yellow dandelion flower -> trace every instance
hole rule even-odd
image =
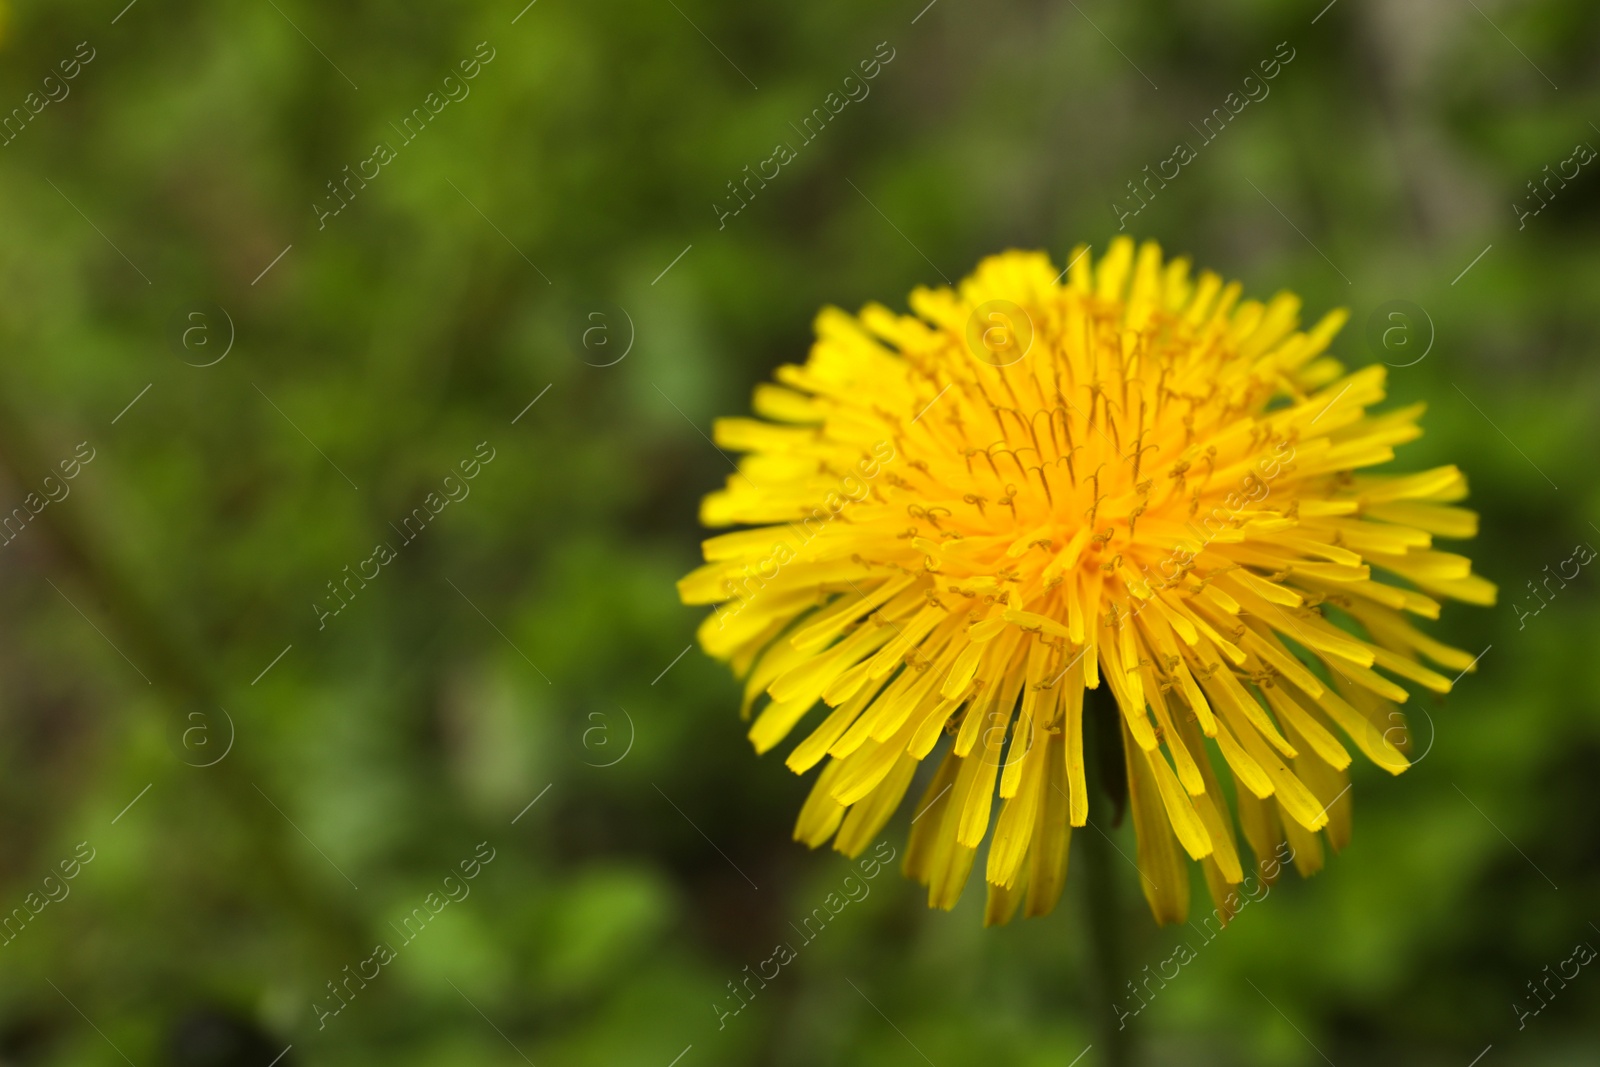
[[[1490,605],[1496,593],[1463,556],[1435,549],[1433,539],[1472,537],[1477,515],[1454,505],[1468,490],[1456,466],[1403,475],[1355,473],[1390,461],[1395,446],[1418,437],[1423,404],[1369,415],[1386,394],[1384,366],[1350,372],[1324,351],[1347,316],[1339,310],[1302,333],[1295,295],[1241,302],[1241,287],[1119,238],[1095,266],[1081,247],[1060,274],[1045,255],[1013,251],[987,259],[957,289],[915,290],[909,317],[872,304],[856,316],[825,309],[806,365],[786,365],[753,395],[758,419],[720,419],[716,444],[744,454],[737,474],[702,502],[705,525],[750,527],[704,541],[705,564],[678,583],[685,603],[714,605],[698,640],[742,677],[750,740],[764,753],[814,717],[785,762],[797,774],[823,766],[795,827],[796,839],[857,855],[901,805],[923,759],[938,758],[914,814],[904,865],[938,907],[952,908],[986,839],[987,922],[1051,911],[1064,884],[1071,831],[1089,819],[1084,725],[1120,753],[1145,894],[1158,922],[1186,919],[1192,858],[1221,910],[1247,872],[1234,821],[1269,879],[1288,846],[1302,875],[1322,865],[1322,833],[1336,850],[1350,838],[1349,745],[1392,774],[1407,768],[1398,679],[1443,694],[1474,659],[1420,632],[1405,616],[1437,618],[1441,597]]]

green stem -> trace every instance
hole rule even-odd
[[[1107,1067],[1129,1067],[1134,1061],[1134,1046],[1131,1019],[1119,1021],[1118,1006],[1123,1007],[1119,991],[1126,977],[1123,910],[1113,875],[1113,853],[1109,843],[1094,826],[1078,829],[1074,836],[1083,842],[1083,861],[1079,866],[1086,884],[1086,925],[1090,935],[1091,1009],[1097,1024],[1094,1044],[1100,1053],[1099,1062]]]

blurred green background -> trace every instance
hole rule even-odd
[[[1450,605],[1432,632],[1484,658],[1449,698],[1414,703],[1419,764],[1400,778],[1357,767],[1355,843],[1311,881],[1288,874],[1128,1024],[1145,1064],[1588,1064],[1600,1061],[1600,976],[1586,967],[1518,1027],[1530,991],[1585,941],[1600,946],[1596,575],[1587,569],[1533,618],[1526,583],[1600,538],[1594,416],[1600,396],[1600,164],[1533,200],[1527,184],[1600,139],[1600,8],[1580,0],[1295,0],[739,4],[673,0],[309,4],[303,0],[11,2],[0,52],[0,186],[0,512],[27,505],[0,545],[0,909],[13,917],[0,946],[0,1062],[8,1064],[722,1064],[1107,1064],[1107,992],[1090,967],[1090,923],[1122,930],[1115,984],[1168,957],[1185,932],[1152,925],[1129,865],[1077,834],[1067,895],[1053,916],[986,932],[976,880],[954,914],[928,912],[920,892],[889,870],[722,1029],[713,1006],[850,873],[846,860],[789,841],[806,782],[749,750],[728,671],[687,647],[701,612],[679,606],[672,583],[698,561],[697,501],[729,472],[704,435],[781,362],[802,359],[819,306],[890,303],[1013,245],[1064,255],[1118,231],[1112,205],[1284,43],[1294,59],[1127,227],[1267,295],[1283,286],[1353,317],[1334,350],[1353,365],[1390,361],[1393,403],[1428,400],[1427,432],[1394,469],[1459,462],[1484,525],[1467,550],[1503,593],[1495,609]],[[893,57],[809,145],[789,131],[874,55]],[[782,140],[799,153],[736,217],[727,186]],[[366,968],[380,939],[404,946],[338,1013],[329,985]],[[459,894],[406,943],[400,923],[449,885]],[[1100,861],[1120,911],[1086,907],[1086,872]],[[906,811],[884,833],[903,850]]]

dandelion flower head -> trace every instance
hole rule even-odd
[[[824,309],[805,365],[785,365],[753,394],[757,419],[723,418],[714,427],[718,447],[743,454],[736,473],[701,505],[706,526],[743,528],[704,541],[705,564],[678,583],[685,603],[713,605],[698,640],[742,677],[750,740],[762,754],[798,733],[785,761],[796,774],[819,770],[794,832],[799,841],[857,855],[903,806],[913,819],[903,865],[939,907],[953,907],[985,845],[986,922],[1049,912],[1063,890],[1072,831],[1124,793],[1135,831],[1142,889],[1158,922],[1184,921],[1194,860],[1225,919],[1248,871],[1273,877],[1285,843],[1303,875],[1351,837],[1350,765],[1356,752],[1394,774],[1408,767],[1400,708],[1411,686],[1444,694],[1474,658],[1429,637],[1411,618],[1437,619],[1442,598],[1492,604],[1496,588],[1433,540],[1473,536],[1477,516],[1457,506],[1467,483],[1454,465],[1408,474],[1369,474],[1420,433],[1421,403],[1383,412],[1385,367],[1349,371],[1325,352],[1346,317],[1337,311],[1301,331],[1297,296],[1243,301],[1240,286],[1119,237],[1098,260],[1080,247],[1061,271],[1044,254],[1013,251],[987,259],[956,288],[916,289],[906,316],[872,304],[857,315]],[[925,761],[919,800],[906,798]],[[1112,779],[1091,798],[1090,776]]]

